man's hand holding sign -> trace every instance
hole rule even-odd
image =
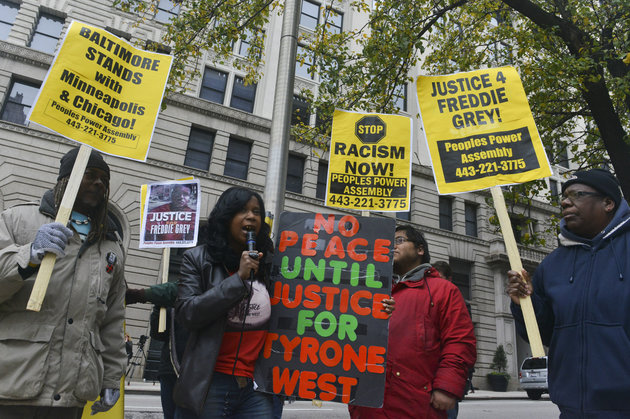
[[[420,76],[417,81],[418,99],[437,186],[439,193],[455,193],[490,188],[503,235],[512,270],[521,272],[522,266],[500,185],[522,183],[551,175],[551,170],[539,136],[519,76],[513,67],[502,67],[444,76]],[[521,298],[530,345],[534,356],[545,356],[530,298]]]

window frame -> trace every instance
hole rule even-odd
[[[28,47],[44,53],[54,54],[62,34],[65,24],[66,18],[50,12],[40,10],[36,25],[28,44]],[[41,30],[45,28],[39,28],[41,23],[43,26],[42,19],[47,19],[60,25],[59,32],[56,36],[51,33],[47,33]],[[50,51],[48,48],[47,41],[51,41],[54,40],[54,45]],[[36,45],[33,45],[34,41]],[[45,47],[47,48],[40,48]]]
[[[239,138],[231,137],[227,149],[224,168],[224,176],[245,180],[247,180],[249,169],[249,163],[251,158],[252,144],[251,142]],[[242,146],[247,148],[246,158],[242,158],[246,155],[242,151],[235,148],[238,146]],[[244,177],[242,176],[243,170],[244,165]]]
[[[235,74],[232,86],[232,90],[230,98],[230,107],[241,110],[246,112],[253,113],[255,102],[257,90],[257,83],[251,83],[247,85],[244,84],[244,79],[246,78],[236,75]],[[251,91],[251,102],[249,97],[242,94],[242,92],[248,92]],[[240,102],[250,104],[252,105],[246,108],[242,106]],[[239,82],[242,86],[236,86]]]
[[[184,162],[184,166],[193,168],[204,171],[209,171],[210,166],[212,159],[212,154],[216,136],[216,132],[196,126],[191,126]],[[207,164],[204,163],[205,167],[201,167],[195,164],[195,160],[199,161],[198,155],[207,156],[203,161],[207,160]],[[208,150],[202,147],[202,145],[209,145]]]
[[[452,283],[458,287],[465,301],[471,301],[472,297],[472,281],[474,262],[468,260],[456,258],[449,258],[449,262],[452,272]]]
[[[25,126],[27,125],[28,117],[30,110],[34,104],[34,101],[41,86],[41,82],[39,85],[35,82],[31,82],[19,79],[12,79],[9,89],[7,89],[5,98],[0,115],[0,120]],[[21,102],[12,101],[12,95],[16,82],[24,86],[35,89],[33,99],[31,103],[27,105]],[[24,121],[18,121],[7,119],[5,119],[5,112],[7,112],[7,106],[11,104],[16,107],[21,107],[23,111],[24,116]],[[24,112],[24,108],[27,108],[27,112]]]
[[[288,191],[299,194],[303,194],[304,171],[306,159],[305,157],[298,154],[292,153],[288,153],[287,165],[286,178],[285,189]],[[295,182],[290,182],[291,179]],[[297,164],[299,167],[293,165]],[[295,190],[293,188],[295,184]]]
[[[178,17],[181,10],[181,1],[165,0],[159,0],[158,5],[157,3],[155,14],[153,18],[156,21],[163,24],[167,24],[171,22],[172,19]],[[169,2],[172,6],[169,10],[165,7],[161,7],[163,2]],[[162,19],[163,15],[169,17],[165,20]],[[172,11],[176,9],[176,12]]]
[[[20,9],[20,4],[7,0],[0,0],[0,10],[5,7],[9,10],[14,10],[15,13],[12,17],[12,21],[9,21],[10,14],[0,13],[0,28],[5,28],[5,26],[7,30],[6,37],[1,36],[3,29],[0,29],[0,39],[5,41],[9,37]]]
[[[325,7],[322,19],[327,25],[330,25],[330,28],[327,27],[325,28],[326,32],[334,34],[341,34],[343,31],[344,13],[331,7]],[[337,18],[341,19],[340,20],[340,24],[338,25],[332,20]],[[330,30],[335,27],[338,30]]]
[[[328,179],[328,171],[329,165],[327,161],[320,160],[318,164],[318,169],[316,187],[316,192],[315,194],[316,198],[324,200],[326,196]]]
[[[445,230],[449,231],[453,231],[453,198],[443,196],[439,196],[439,228]],[[445,207],[444,207],[448,202],[448,214]]]
[[[291,125],[299,125],[301,121],[301,124],[309,126],[310,124],[311,113],[310,110],[310,103],[302,97],[294,94],[292,102],[291,121]],[[300,113],[298,116],[298,109],[300,111],[305,110],[305,116],[306,117],[302,118]],[[298,121],[298,117],[300,120]]]
[[[407,101],[408,95],[408,86],[406,83],[400,85],[396,87],[393,93],[394,102],[393,103],[394,107],[400,111],[404,112],[408,112],[408,105]],[[403,91],[402,96],[398,93],[398,91],[401,87]],[[402,102],[402,107],[398,105]]]
[[[478,237],[478,210],[479,206],[475,203],[471,202],[465,202],[465,229],[466,235],[473,237]],[[471,217],[470,211],[473,211],[473,217]]]
[[[296,52],[295,71],[295,76],[298,77],[309,80],[314,80],[315,76],[315,72],[313,70],[312,75],[309,70],[315,66],[315,59],[313,51],[307,46],[303,44],[298,44]],[[305,59],[303,64],[298,57],[300,55],[304,55]],[[304,53],[305,50],[308,53]],[[307,60],[308,57],[311,60]]]
[[[300,10],[300,16],[299,25],[312,31],[319,25],[321,10],[321,4],[312,1],[306,0],[302,0]],[[311,15],[304,12],[304,4],[307,3],[317,8],[317,16],[315,17]],[[303,17],[315,21],[315,25],[312,26],[307,24],[303,23]]]
[[[210,67],[205,67],[203,75],[201,79],[201,86],[199,94],[199,98],[215,103],[224,104],[227,88],[227,84],[230,73]],[[215,80],[219,80],[219,78],[209,79],[209,74],[215,73],[221,77],[223,77],[223,89],[222,91],[214,86],[210,83]],[[221,94],[221,101],[215,100],[212,99],[212,95]],[[205,83],[208,78],[208,84]]]

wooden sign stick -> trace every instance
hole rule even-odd
[[[68,223],[72,210],[91,152],[91,148],[85,145],[81,145],[70,176],[68,183],[57,213],[55,221],[65,225]],[[26,309],[29,310],[39,312],[45,296],[49,282],[56,260],[56,255],[47,251],[41,263]]]
[[[491,191],[495,208],[503,235],[509,262],[510,260],[511,269],[520,273],[523,268],[518,249],[507,210],[502,190],[499,186],[492,186]],[[522,310],[531,350],[534,357],[544,357],[545,355],[532,303],[530,297],[527,296],[520,299],[520,305]]]
[[[170,254],[170,248],[166,247],[168,248],[163,248],[162,259],[161,283],[165,283],[168,282],[168,277]],[[161,307],[160,309],[158,327],[158,332],[160,333],[166,330],[166,307]]]

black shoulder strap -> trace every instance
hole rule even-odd
[[[171,363],[177,376],[179,377],[181,368],[181,366],[179,362],[179,358],[177,352],[177,348],[175,334],[175,309],[171,306],[168,310],[170,319],[169,344]]]

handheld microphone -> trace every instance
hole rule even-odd
[[[247,231],[247,239],[246,239],[249,255],[251,258],[256,259],[258,258],[258,253],[255,248],[256,248],[256,235],[255,231],[251,230]],[[254,274],[255,276],[254,270],[250,270],[250,280],[254,282]]]

